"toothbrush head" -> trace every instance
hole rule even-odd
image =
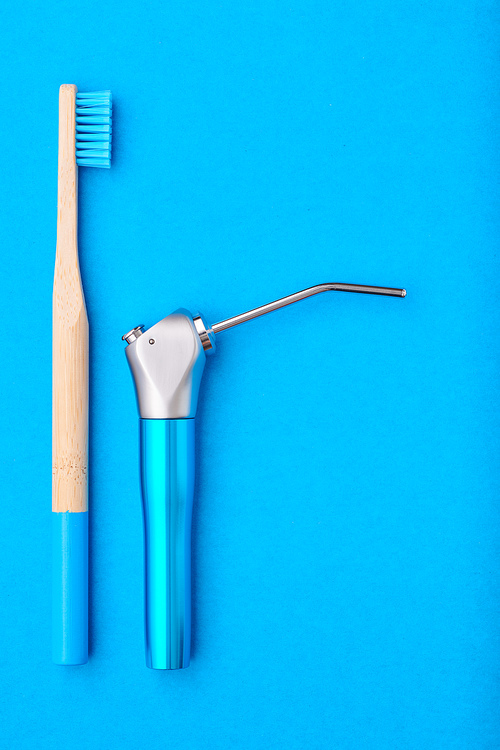
[[[112,96],[110,91],[99,91],[101,92],[76,93],[76,165],[104,168],[109,168],[111,160],[112,116]]]

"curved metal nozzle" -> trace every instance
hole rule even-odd
[[[303,290],[241,314],[220,322],[213,325],[211,329],[213,333],[217,333],[271,312],[319,293],[329,291],[337,291],[380,295],[398,297],[406,297],[406,289],[337,283],[324,283]]]

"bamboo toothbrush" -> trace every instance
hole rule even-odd
[[[78,191],[78,166],[109,167],[111,154],[111,92],[78,93],[75,85],[61,85],[59,95],[58,211],[57,220],[57,241],[53,296],[53,480],[52,499],[53,535],[53,662],[64,665],[85,664],[88,659],[88,493],[87,489],[89,328],[79,268],[77,237]]]

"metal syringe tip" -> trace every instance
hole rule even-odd
[[[406,297],[406,289],[370,286],[339,283],[325,283],[308,288],[275,301],[220,322],[213,325],[211,331],[215,334],[225,330],[296,302],[319,293],[329,291],[339,291],[398,297]]]

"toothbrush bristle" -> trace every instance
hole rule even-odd
[[[101,92],[76,93],[76,165],[105,168],[109,168],[111,161],[112,115],[112,96],[110,91],[99,91]]]

